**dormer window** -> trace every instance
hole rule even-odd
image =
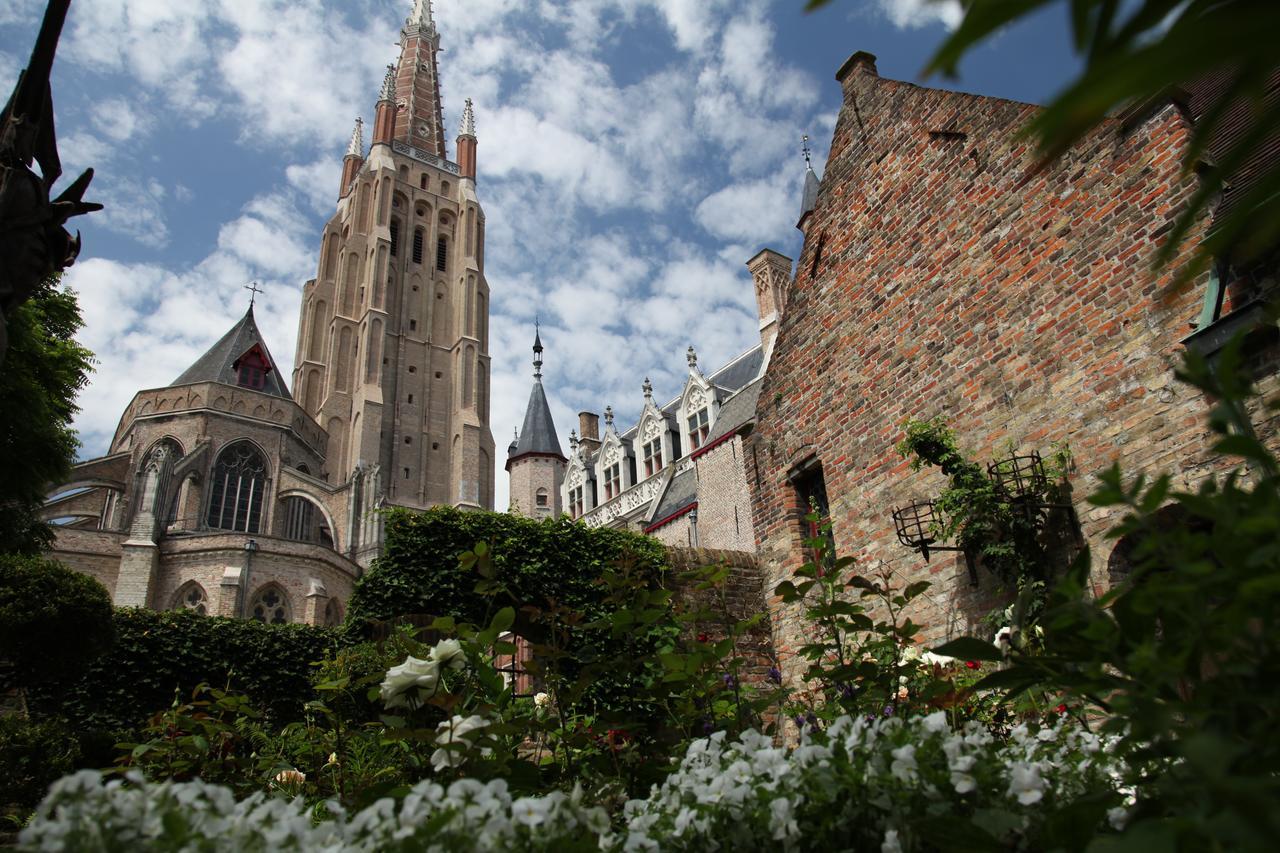
[[[260,391],[265,388],[266,375],[271,369],[270,363],[261,350],[260,346],[255,345],[233,363],[232,367],[236,372],[238,386]]]
[[[604,472],[605,488],[605,500],[608,501],[620,494],[622,490],[621,485],[621,463],[619,462],[607,467]]]
[[[657,473],[663,468],[662,449],[662,445],[661,436],[643,445],[643,454],[645,474],[646,478],[652,476]]]
[[[709,413],[707,408],[703,408],[688,418],[688,425],[691,447],[692,451],[700,448],[705,442],[709,433]]]

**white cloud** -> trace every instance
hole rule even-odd
[[[153,117],[141,111],[130,101],[120,97],[116,97],[97,102],[93,105],[91,121],[98,131],[119,144],[150,132],[154,124]]]
[[[791,174],[779,173],[769,178],[731,184],[704,199],[697,207],[695,216],[699,224],[711,234],[720,238],[760,244],[783,234],[799,217],[799,200],[791,198],[795,183]],[[793,207],[786,203],[792,200],[796,202]]]
[[[958,0],[877,0],[880,11],[898,28],[912,29],[941,24],[950,29],[955,29],[963,18],[963,8]]]
[[[92,223],[123,235],[146,247],[161,249],[169,243],[169,231],[163,207],[166,190],[157,180],[149,179],[107,176],[95,179],[86,197],[104,204],[104,210],[93,214]]]

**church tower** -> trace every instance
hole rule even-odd
[[[510,481],[510,512],[533,518],[556,518],[562,513],[561,487],[566,470],[567,460],[562,453],[542,382],[543,348],[540,333],[536,331],[533,349],[534,382],[521,431],[510,446],[506,467]]]
[[[475,117],[470,99],[463,110],[455,163],[447,158],[437,59],[441,44],[429,0],[417,0],[401,32],[399,59],[389,67],[375,109],[370,150],[364,151],[364,123],[358,119],[343,164],[336,211],[323,230],[317,277],[304,285],[293,381],[296,399],[329,435],[324,476],[334,486],[356,481],[362,506],[394,505],[420,509],[437,505],[492,509],[495,447],[489,427],[490,361],[488,350],[489,289],[484,274],[484,214],[477,198]],[[377,548],[376,533],[359,550]]]

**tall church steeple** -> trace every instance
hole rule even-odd
[[[399,112],[394,138],[445,160],[446,154],[443,109],[438,70],[440,37],[434,21],[431,0],[415,0],[414,8],[402,29],[400,43],[401,49],[396,75],[396,105]]]
[[[488,351],[490,290],[484,274],[485,219],[474,180],[445,155],[437,60],[440,39],[429,0],[403,0],[411,9],[402,29],[398,61],[389,66],[377,96],[370,149],[363,151],[363,128],[358,124],[343,162],[342,195],[322,237],[316,278],[304,286],[294,376],[297,400],[326,432],[325,475],[331,483],[359,482],[360,501],[419,509],[441,504],[492,509],[496,455],[489,424],[490,362]],[[347,535],[360,561],[377,556],[379,532],[365,523]]]

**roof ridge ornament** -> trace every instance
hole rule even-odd
[[[691,372],[698,372],[698,356],[696,350],[693,345],[690,345],[687,350],[686,357],[690,371]]]
[[[604,411],[604,417],[606,425],[606,430],[610,430],[614,429],[614,413],[611,405],[607,405]]]
[[[474,112],[472,98],[466,98],[460,126],[460,136],[475,138],[476,134]]]
[[[363,127],[364,125],[362,117],[357,117],[355,123],[351,138],[347,152],[347,156],[363,157],[364,146],[363,137]]]
[[[653,387],[650,380],[647,376],[643,383],[642,388],[645,398],[648,403],[652,403],[653,397]]]
[[[811,151],[809,143],[809,136],[806,134],[802,136],[802,154],[808,168],[812,170],[811,155]]]

